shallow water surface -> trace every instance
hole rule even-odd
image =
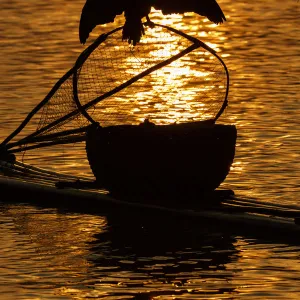
[[[122,216],[92,216],[50,209],[42,209],[23,204],[0,204],[0,299],[81,299],[85,298],[118,299],[298,299],[300,294],[299,283],[300,275],[299,246],[272,243],[243,236],[232,236],[222,232],[202,227],[189,221],[158,220],[153,217],[153,221],[146,224],[129,216],[124,211]],[[300,4],[297,0],[277,1],[266,0],[249,3],[240,1],[218,0],[228,20],[224,24],[216,26],[199,16],[188,14],[183,17],[177,15],[163,18],[159,12],[153,12],[153,21],[170,25],[200,39],[216,50],[225,62],[230,72],[229,106],[218,122],[237,125],[238,139],[235,159],[232,169],[222,186],[233,189],[238,196],[249,196],[267,202],[299,206],[300,174],[300,117],[299,113],[300,43],[300,31],[299,22]],[[0,128],[0,140],[6,138],[45,96],[60,77],[72,67],[77,57],[86,48],[78,41],[78,27],[81,10],[85,1],[42,1],[2,0],[0,6],[1,25]],[[70,174],[92,176],[85,155],[85,144],[75,144],[57,150],[53,148],[22,154],[18,159],[43,167]],[[122,17],[117,17],[116,23],[97,28],[91,35],[87,46],[101,33],[122,25]],[[126,99],[124,94],[119,100],[126,104]],[[138,112],[134,112],[139,120],[143,118]]]
[[[228,299],[236,298],[298,299],[300,291],[298,286],[300,277],[299,258],[300,246],[271,243],[238,236],[230,236],[223,232],[199,227],[198,223],[185,220],[175,220],[171,218],[167,222],[156,217],[126,216],[120,213],[106,216],[95,216],[62,212],[52,209],[40,209],[25,205],[2,205],[0,214],[1,226],[0,233],[2,248],[0,253],[1,271],[1,279],[0,288],[3,299],[69,299],[81,299],[85,298],[110,299]]]

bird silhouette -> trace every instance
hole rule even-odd
[[[109,0],[87,0],[82,10],[79,27],[79,38],[81,43],[84,44],[92,31],[97,25],[106,24],[114,21],[115,17],[124,13],[125,19],[125,23],[123,27],[122,38],[123,40],[127,40],[129,44],[137,45],[144,33],[144,28],[142,20],[145,16],[149,25],[151,22],[149,16],[152,6],[157,10],[161,10],[164,15],[173,14],[182,14],[186,12],[193,12],[206,17],[212,22],[216,24],[223,23],[226,19],[221,9],[216,0]]]

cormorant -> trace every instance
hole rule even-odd
[[[224,15],[216,0],[87,0],[82,10],[79,27],[79,35],[80,41],[83,45],[89,36],[90,32],[98,25],[113,22],[116,16],[124,13],[125,18],[126,20],[124,25],[122,34],[123,40],[127,40],[134,45],[140,41],[141,37],[144,33],[142,18],[146,17],[148,22],[151,22],[148,16],[153,6],[156,10],[161,10],[164,15],[169,14],[178,13],[182,14],[186,12],[193,12],[206,17],[212,22],[218,24],[226,20]]]

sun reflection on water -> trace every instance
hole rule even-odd
[[[163,245],[167,245],[166,251],[148,255],[140,252],[150,250],[141,243],[141,236],[149,246],[148,232],[143,231],[130,241],[124,232],[131,233],[129,228],[116,237],[124,243],[116,243],[114,249],[110,248],[109,239],[102,235],[95,239],[95,234],[107,230],[106,220],[95,216],[59,214],[54,210],[44,211],[30,207],[12,207],[2,206],[1,211],[0,289],[2,299],[70,299],[96,298],[115,299],[127,298],[164,299],[228,299],[299,299],[299,246],[268,244],[238,236],[233,243],[227,244],[222,235],[213,246],[214,237],[210,237],[207,244],[201,245],[203,239],[188,236],[188,241],[196,240],[195,246],[180,242],[181,249],[170,252],[170,243],[179,242],[180,233],[172,228],[159,242],[156,235],[151,241],[154,247],[161,250]],[[238,131],[238,138],[234,163],[224,185],[234,190],[237,195],[254,197],[271,203],[299,205],[299,70],[299,2],[294,0],[282,1],[268,0],[253,2],[223,0],[222,4],[227,20],[223,25],[217,27],[203,18],[192,14],[164,16],[158,11],[152,11],[151,19],[155,22],[172,26],[204,41],[221,55],[229,69],[231,79],[228,108],[220,118],[220,122],[236,124]],[[34,106],[42,100],[56,81],[72,66],[78,55],[86,47],[78,43],[78,18],[83,1],[66,1],[62,7],[61,0],[48,1],[36,0],[35,5],[19,0],[12,1],[4,0],[1,4],[3,19],[1,97],[1,140],[10,134]],[[181,82],[187,83],[187,76],[191,71],[196,81],[191,81],[188,90],[185,86],[181,90],[181,101],[174,93],[172,101],[161,93],[164,87],[150,88],[146,83],[159,83],[162,79],[153,73],[134,91],[116,95],[113,100],[100,107],[104,116],[102,121],[108,124],[113,116],[120,123],[131,123],[143,121],[145,115],[151,114],[158,119],[160,110],[165,110],[158,123],[200,118],[190,110],[200,111],[205,108],[197,96],[198,91],[205,92],[197,83],[197,71],[207,73],[197,66],[209,59],[209,55],[199,55],[194,51],[186,62],[172,65],[175,70],[185,68],[178,76]],[[86,158],[85,145],[71,145],[58,152],[51,147],[21,156],[28,163],[67,174],[80,175],[91,171]],[[90,43],[101,34],[124,24],[124,16],[118,16],[115,23],[99,26],[90,36]],[[137,252],[130,252],[129,242],[135,243]],[[119,65],[119,71],[128,73],[127,65]],[[163,101],[157,104],[152,100],[160,97]],[[206,83],[212,93],[214,84]],[[121,50],[123,46],[115,45],[116,52]],[[117,106],[125,108],[116,114]],[[164,77],[173,75],[171,69]],[[122,84],[121,80],[115,80],[116,85]],[[210,76],[198,76],[201,80]],[[133,101],[139,103],[133,109]],[[157,232],[165,228],[168,221]]]
[[[204,120],[213,118],[223,103],[226,87],[225,72],[222,66],[212,54],[202,48],[198,48],[190,53],[152,72],[125,89],[120,91],[111,97],[103,100],[95,109],[101,124],[110,124],[116,122],[134,123],[141,122],[147,118],[158,124]],[[158,63],[171,58],[187,48],[191,43],[179,36],[161,27],[147,28],[146,33],[140,45],[134,47],[130,46],[114,47],[115,50],[125,50],[127,54],[122,62],[112,64],[119,66],[125,63],[126,67],[119,70],[126,73],[126,79],[135,76]],[[122,81],[114,79],[114,83],[122,83]],[[116,71],[112,69],[110,74]]]

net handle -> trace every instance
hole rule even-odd
[[[35,141],[35,137],[48,130],[69,118],[73,117],[80,113],[85,116],[87,120],[93,124],[96,123],[90,116],[86,110],[102,100],[116,93],[154,71],[174,61],[201,46],[207,46],[200,41],[170,27],[156,24],[156,26],[170,28],[170,30],[183,36],[190,40],[193,44],[176,55],[148,69],[134,77],[112,90],[100,96],[84,105],[81,105],[78,95],[77,83],[78,81],[77,71],[83,64],[87,60],[90,55],[101,43],[105,41],[107,37],[117,31],[121,30],[124,27],[119,27],[105,34],[100,35],[96,40],[81,53],[77,59],[75,64],[71,70],[70,70],[60,79],[47,96],[31,113],[16,131],[10,137],[5,140],[6,143],[19,133],[26,125],[37,111],[44,106],[55,93],[61,85],[68,77],[73,75],[73,94],[77,109],[31,134],[15,143],[10,145],[6,145],[6,149],[9,149],[17,145],[20,146]]]

